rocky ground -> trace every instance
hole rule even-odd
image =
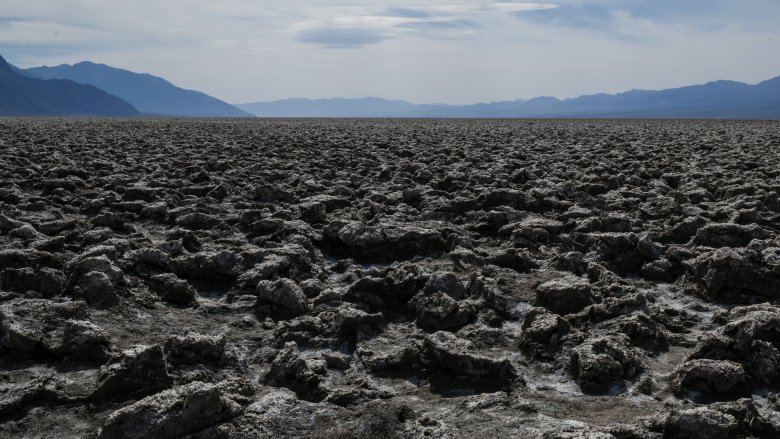
[[[780,124],[764,122],[450,121],[0,120],[0,437],[190,438],[515,438],[715,438],[780,436],[780,255]]]

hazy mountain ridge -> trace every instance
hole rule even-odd
[[[11,116],[109,116],[114,117],[139,115],[138,111],[129,103],[94,86],[81,84],[68,80],[48,80],[38,79],[21,74],[0,56],[0,115]]]
[[[19,69],[3,61],[2,72],[0,114],[12,115],[43,114],[70,115],[133,115],[137,114],[194,117],[309,117],[510,118],[684,118],[771,119],[780,118],[780,76],[754,85],[726,80],[664,90],[632,90],[615,94],[602,93],[566,99],[542,96],[527,100],[501,101],[466,105],[420,104],[374,97],[357,99],[336,98],[326,99],[293,99],[232,105],[200,92],[179,88],[163,78],[88,62],[50,67]],[[76,84],[90,88],[75,88]],[[53,92],[58,88],[66,91]]]
[[[400,115],[407,117],[425,117],[429,114],[452,110],[455,106],[440,104],[414,104],[400,100],[389,100],[381,98],[371,97],[355,99],[338,98],[322,99],[307,99],[295,98],[276,101],[241,104],[235,106],[260,117],[362,117],[396,117]]]
[[[252,115],[225,102],[201,92],[180,88],[162,78],[143,73],[137,73],[105,65],[88,62],[82,62],[72,65],[65,64],[53,67],[39,67],[22,70],[29,76],[44,79],[68,79],[79,83],[92,85],[127,101],[144,114],[193,117],[251,117]]]
[[[279,101],[242,104],[237,106],[260,117],[457,117],[512,118],[516,117],[565,118],[734,118],[762,119],[780,118],[780,76],[754,85],[733,81],[716,81],[704,84],[656,91],[644,90],[633,90],[616,94],[596,94],[561,100],[553,97],[539,97],[528,100],[503,101],[459,106],[435,104],[418,105],[403,101],[391,101],[378,98],[350,99],[288,99]]]

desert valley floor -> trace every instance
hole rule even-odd
[[[780,292],[780,122],[462,120],[175,120],[1,119],[0,124],[0,438],[78,438],[685,438],[780,437]]]

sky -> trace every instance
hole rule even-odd
[[[661,89],[725,79],[754,83],[780,75],[780,3],[776,0],[541,0],[535,2],[483,0],[366,0],[361,2],[338,0],[0,0],[0,55],[19,67],[70,64],[86,60],[164,77],[178,86],[202,91],[235,104],[288,98],[361,97],[374,96],[420,103],[446,103],[459,104],[549,96],[564,98],[599,92],[617,92],[633,89]]]

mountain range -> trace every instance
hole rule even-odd
[[[439,117],[458,108],[457,106],[442,104],[426,104],[418,105],[400,100],[390,100],[374,97],[351,99],[338,98],[322,99],[288,99],[276,101],[240,104],[236,106],[259,117]]]
[[[409,102],[376,98],[352,99],[289,99],[276,101],[241,104],[237,106],[257,116],[264,117],[392,117],[497,118],[711,118],[734,119],[780,119],[780,76],[754,85],[731,81],[717,81],[704,84],[657,91],[634,90],[616,94],[597,94],[562,100],[551,97],[539,97],[528,100],[506,101],[457,106],[453,105],[431,104],[416,105]]]
[[[180,88],[161,78],[146,74],[137,73],[91,62],[81,62],[74,65],[65,64],[54,67],[40,67],[25,69],[21,71],[30,77],[42,79],[66,79],[83,84],[93,85],[128,102],[145,115],[181,116],[188,117],[252,117],[252,115],[220,100],[200,92]]]
[[[111,116],[134,116],[140,113],[129,103],[94,86],[81,84],[68,80],[45,80],[32,78],[21,74],[0,56],[0,115],[49,116],[88,116],[92,115]]]
[[[243,117],[344,117],[431,118],[708,118],[731,119],[780,119],[780,77],[752,85],[733,81],[717,81],[704,84],[657,91],[633,90],[616,94],[596,94],[567,99],[547,97],[466,105],[415,104],[404,101],[378,98],[346,99],[293,99],[232,105],[200,92],[180,88],[162,78],[90,62],[23,69],[12,66],[0,56],[0,115],[116,116]]]

